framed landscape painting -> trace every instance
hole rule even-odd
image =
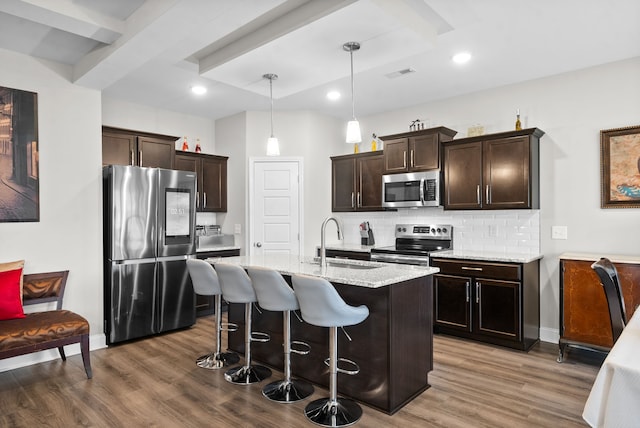
[[[604,130],[601,131],[601,208],[640,208],[640,126]]]
[[[39,153],[37,93],[9,88],[0,86],[0,222],[39,222]]]

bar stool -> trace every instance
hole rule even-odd
[[[315,400],[307,405],[305,409],[305,415],[310,421],[319,425],[330,427],[339,427],[351,425],[359,420],[362,414],[362,409],[355,401],[343,398],[337,398],[337,373],[354,374],[359,373],[359,368],[355,362],[342,358],[337,358],[337,331],[338,327],[358,324],[366,319],[369,314],[368,308],[363,305],[356,307],[347,305],[335,289],[332,284],[322,278],[300,275],[294,275],[292,279],[293,287],[299,303],[302,316],[307,323],[318,326],[330,328],[330,357],[324,362],[330,367],[330,397]],[[337,367],[338,361],[355,365],[356,370],[345,370]]]
[[[227,323],[223,324],[221,320],[222,296],[222,292],[216,272],[211,264],[203,260],[195,259],[187,259],[187,266],[192,282],[195,293],[200,295],[215,296],[216,341],[216,345],[215,352],[201,356],[195,361],[199,367],[209,369],[218,369],[238,362],[239,358],[238,354],[234,352],[221,352],[221,334],[223,330],[228,331],[233,331],[237,330],[237,325]]]
[[[214,263],[214,267],[217,273],[219,278],[223,296],[226,301],[232,303],[245,303],[245,365],[232,368],[225,373],[225,379],[230,382],[236,384],[249,384],[259,382],[271,376],[271,370],[265,366],[252,364],[251,355],[251,342],[255,341],[260,342],[265,342],[269,340],[269,336],[264,333],[253,332],[251,326],[252,316],[252,304],[258,301],[249,277],[242,267],[226,263]]]
[[[303,342],[291,341],[291,332],[290,328],[291,312],[300,308],[294,292],[284,279],[280,273],[272,269],[259,267],[248,267],[247,271],[257,296],[260,307],[268,311],[283,311],[284,379],[273,382],[265,386],[262,391],[263,395],[270,400],[285,403],[295,402],[304,399],[313,393],[314,389],[310,383],[297,379],[291,379],[290,356],[291,352],[302,355],[309,354],[309,345]],[[306,350],[292,349],[292,344],[306,347]]]

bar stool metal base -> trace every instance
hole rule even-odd
[[[289,381],[281,380],[270,383],[263,388],[262,392],[265,397],[270,400],[283,403],[293,403],[304,399],[311,395],[314,391],[314,387],[309,383],[301,380],[292,379]]]
[[[310,421],[318,425],[329,427],[342,427],[354,424],[361,418],[363,412],[360,406],[353,400],[342,398],[337,398],[334,402],[328,397],[315,400],[308,404],[305,408],[305,415]]]
[[[224,374],[225,380],[231,383],[238,384],[244,384],[246,385],[259,382],[271,376],[272,371],[268,368],[260,365],[252,365],[248,366],[241,366],[230,369]]]
[[[221,353],[214,353],[207,354],[199,357],[196,361],[196,365],[201,368],[213,370],[222,368],[238,362],[240,358],[237,354],[233,352]]]

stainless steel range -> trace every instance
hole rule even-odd
[[[451,225],[403,224],[398,224],[395,228],[395,234],[396,240],[394,246],[375,248],[371,250],[371,260],[381,262],[407,264],[429,266],[429,255],[434,252],[452,249],[453,228]]]

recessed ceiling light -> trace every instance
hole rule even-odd
[[[201,95],[205,94],[207,91],[206,87],[197,85],[191,87],[191,90],[194,94]]]
[[[471,58],[471,54],[467,52],[460,52],[452,57],[452,59],[455,63],[459,64],[463,64],[468,62]]]
[[[341,96],[340,92],[336,91],[331,91],[327,93],[327,97],[329,100],[334,101],[338,100]]]

